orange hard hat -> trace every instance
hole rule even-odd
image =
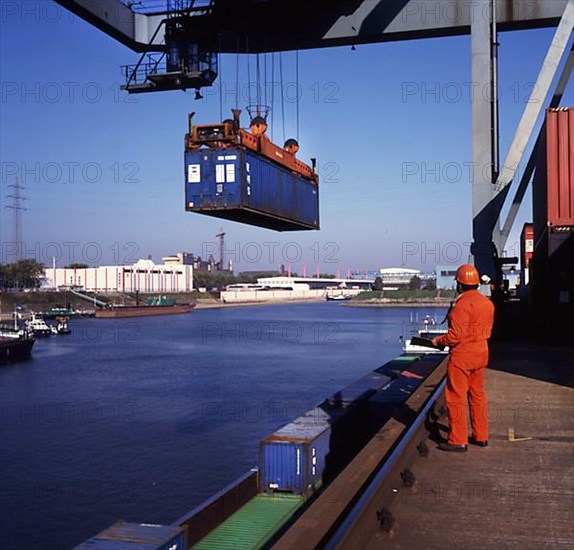
[[[469,264],[463,264],[457,269],[456,276],[456,281],[464,285],[479,285],[479,274],[477,269],[473,265]]]

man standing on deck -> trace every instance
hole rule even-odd
[[[456,271],[457,290],[460,294],[453,303],[448,315],[448,333],[433,339],[433,344],[440,349],[451,348],[447,369],[447,383],[445,393],[450,429],[448,442],[439,444],[439,450],[457,452],[466,452],[468,443],[467,412],[467,400],[470,406],[471,422],[473,436],[470,442],[485,448],[488,444],[487,401],[484,386],[485,369],[488,363],[489,354],[487,341],[490,337],[494,318],[494,307],[491,301],[478,291],[480,282],[478,270],[470,264],[464,264]]]

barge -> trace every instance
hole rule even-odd
[[[413,353],[399,356],[332,395],[300,417],[261,440],[259,467],[253,469],[205,502],[171,524],[171,528],[184,528],[188,534],[183,548],[209,549],[230,548],[254,549],[269,548],[337,477],[352,460],[376,435],[386,437],[383,426],[401,413],[408,398],[444,364],[445,356],[437,353]],[[109,548],[93,538],[90,546],[81,545],[76,548]],[[166,548],[159,544],[150,548]],[[181,544],[172,547],[181,550]]]
[[[146,316],[167,315],[180,314],[189,313],[195,306],[195,304],[188,304],[176,305],[148,305],[126,306],[115,306],[95,311],[95,318],[126,318]]]

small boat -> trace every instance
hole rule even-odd
[[[36,337],[48,337],[52,335],[52,331],[50,326],[46,323],[41,315],[36,314],[32,314],[31,319],[25,322],[25,327],[33,332]]]
[[[3,363],[23,359],[30,356],[35,340],[33,333],[26,329],[12,329],[2,328],[0,331],[0,363]]]
[[[327,294],[326,296],[326,300],[329,301],[344,301],[351,300],[353,297],[349,295],[337,294],[339,295],[331,295]]]
[[[52,333],[56,335],[67,335],[71,334],[71,330],[69,329],[68,324],[69,319],[66,317],[57,317],[57,323],[56,327],[52,326]]]
[[[412,343],[412,338],[415,336],[422,339],[431,340],[436,337],[447,333],[448,329],[445,325],[439,324],[428,315],[419,323],[413,323],[408,326],[408,335],[399,337],[403,342],[403,352],[408,353],[440,353],[447,354],[449,350],[447,346],[443,351],[435,348],[418,345]]]

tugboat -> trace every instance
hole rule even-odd
[[[29,330],[33,331],[35,337],[47,337],[51,336],[52,332],[51,327],[47,325],[42,316],[37,314],[32,314],[30,320],[26,321],[25,326]]]
[[[68,321],[69,321],[68,317],[57,317],[57,327],[51,326],[52,334],[59,335],[68,335],[72,333],[68,326]]]

